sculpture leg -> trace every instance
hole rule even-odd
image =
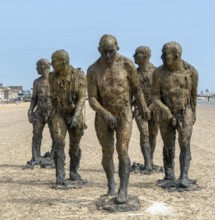
[[[61,185],[65,185],[65,173],[64,169],[65,161],[65,155],[64,151],[65,145],[65,140],[67,129],[67,127],[62,116],[56,114],[53,118],[52,121],[53,129],[54,147],[55,148],[54,155],[54,159],[56,171],[56,184]]]
[[[31,162],[35,162],[39,164],[40,163],[41,153],[41,148],[42,134],[45,124],[46,123],[43,123],[38,120],[33,123],[33,129],[32,146],[32,157]]]
[[[131,165],[130,164],[130,160],[128,156],[124,155],[125,156],[120,155],[119,158],[119,169],[120,185],[117,198],[116,199],[117,203],[122,204],[127,202],[127,192],[128,184],[130,173],[130,169]]]
[[[79,173],[78,174],[78,170],[80,163],[81,155],[80,142],[83,135],[84,130],[83,129],[83,121],[81,116],[79,122],[77,126],[73,128],[70,128],[68,124],[67,127],[69,132],[70,144],[69,152],[70,160],[70,180],[74,181],[81,180],[81,177]]]
[[[117,198],[116,197],[116,202],[121,204],[122,203],[126,203],[127,201],[127,191],[129,178],[130,172],[130,160],[128,154],[128,147],[132,129],[132,116],[130,112],[126,113],[128,114],[125,114],[123,119],[121,120],[117,120],[117,124],[116,135],[117,142],[116,146],[118,154],[119,162],[119,169],[120,185]]]
[[[152,172],[153,171],[152,166],[151,154],[151,150],[149,142],[149,135],[148,126],[148,122],[143,119],[139,114],[138,110],[136,110],[135,113],[135,118],[137,125],[138,128],[140,133],[140,142],[141,150],[144,160],[144,171],[148,172]]]
[[[65,161],[65,155],[64,150],[65,144],[64,140],[60,139],[62,140],[57,140],[55,141],[56,147],[55,145],[54,159],[56,171],[56,184],[61,185],[65,185],[65,173],[64,169]]]
[[[174,168],[175,147],[176,130],[169,126],[167,121],[161,121],[160,126],[160,130],[163,141],[164,146],[163,147],[163,157],[165,173],[165,180],[173,180],[175,179]]]
[[[188,173],[191,159],[190,142],[191,137],[192,133],[192,125],[193,127],[192,118],[192,113],[191,109],[186,109],[188,110],[184,111],[183,117],[182,121],[179,122],[178,131],[179,135],[178,140],[179,138],[180,151],[180,155],[179,159],[180,163],[180,178],[179,176],[180,181],[180,185],[183,187],[188,187],[189,185]]]
[[[156,139],[158,132],[158,122],[156,120],[154,113],[152,113],[151,118],[148,123],[149,135],[149,140],[151,151],[151,160],[152,166],[154,165],[153,158],[156,145]]]
[[[97,135],[99,142],[102,147],[102,165],[105,172],[108,183],[108,188],[107,195],[112,196],[114,196],[116,193],[115,189],[114,170],[113,154],[114,152],[114,131],[110,129],[109,128],[105,123],[102,117],[97,114],[96,113],[95,122],[95,127]]]
[[[50,158],[53,159],[54,157],[55,148],[54,141],[54,134],[53,127],[51,122],[49,122],[48,125],[50,133],[50,134],[52,141],[51,149],[50,154]]]
[[[150,172],[154,171],[152,169],[151,153],[151,150],[150,145],[147,141],[146,143],[141,143],[141,149],[144,159],[144,170]]]

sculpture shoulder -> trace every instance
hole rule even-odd
[[[159,77],[161,76],[162,72],[166,71],[165,70],[164,66],[162,65],[154,69],[153,74],[153,76],[158,78]]]
[[[155,66],[151,63],[150,62],[150,67],[149,68],[152,73],[153,73],[156,68],[156,66]]]
[[[49,73],[49,80],[53,80],[55,77],[55,72],[53,71]]]
[[[183,60],[182,61],[182,66],[184,70],[190,70],[190,73],[195,76],[198,76],[198,71],[194,68],[196,67],[194,67],[190,64],[187,62]]]
[[[100,59],[98,59],[98,60],[88,67],[87,71],[87,75],[89,76],[94,75],[97,73],[100,66]]]
[[[73,68],[74,73],[80,78],[82,79],[86,78],[86,77],[83,70],[80,68]]]
[[[71,67],[70,75],[71,74],[75,74],[75,76],[76,80],[75,80],[78,85],[79,83],[79,87],[80,86],[86,85],[86,75],[85,75],[83,70],[81,68],[77,68]]]
[[[129,68],[136,69],[134,64],[132,60],[122,55],[118,54],[117,55],[117,60],[118,62],[122,62],[125,67],[131,69]]]
[[[37,86],[38,82],[39,83],[41,79],[41,77],[39,77],[33,81],[33,86]]]

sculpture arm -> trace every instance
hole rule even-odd
[[[153,73],[152,80],[152,102],[156,108],[157,108],[163,111],[165,114],[167,118],[168,119],[172,119],[173,117],[173,116],[170,110],[161,100],[161,94],[160,81],[159,76],[158,76],[160,72],[156,69]]]
[[[36,79],[33,84],[33,92],[31,100],[29,109],[28,110],[28,118],[30,123],[34,122],[33,121],[33,112],[36,106],[37,106],[38,98],[37,85],[38,83]]]
[[[148,120],[150,119],[150,113],[147,107],[147,105],[145,101],[144,95],[142,91],[139,83],[139,79],[137,74],[136,69],[132,62],[126,62],[126,67],[128,71],[128,78],[130,81],[131,88],[132,94],[133,97],[134,95],[135,101],[140,111],[140,112],[145,119]]]
[[[89,104],[93,110],[97,112],[99,114],[104,115],[108,113],[108,111],[104,108],[103,107],[99,102],[98,97],[98,86],[96,80],[96,72],[93,71],[89,68],[87,72],[87,74],[88,94]]]
[[[78,117],[80,116],[83,110],[85,104],[86,96],[86,92],[87,82],[86,78],[83,74],[80,76],[79,89],[78,96],[78,100],[76,104],[75,110],[75,114],[74,115]]]
[[[191,97],[191,107],[193,114],[193,123],[195,123],[196,117],[196,104],[197,96],[198,80],[198,72],[194,69],[193,68],[192,77],[192,82]]]
[[[37,81],[35,80],[33,84],[33,91],[31,100],[29,110],[27,111],[32,112],[34,111],[32,110],[34,110],[36,106],[38,101],[37,86]]]

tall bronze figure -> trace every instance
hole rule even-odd
[[[83,122],[83,116],[82,112],[85,104],[86,94],[86,78],[81,70],[77,69],[70,65],[70,61],[68,53],[64,50],[58,50],[52,54],[51,60],[52,58],[51,64],[55,72],[50,73],[49,82],[50,82],[52,103],[54,107],[54,112],[52,120],[53,131],[53,136],[55,145],[55,149],[54,158],[56,170],[56,184],[58,185],[65,186],[65,173],[64,169],[65,159],[65,155],[64,151],[65,145],[65,138],[68,130],[69,136],[69,145],[70,167],[70,175],[69,179],[74,181],[82,179],[78,172],[81,154],[81,150],[79,145],[83,134],[84,125]]]
[[[152,102],[152,93],[151,89],[152,83],[152,74],[155,69],[154,65],[150,63],[151,51],[149,47],[145,46],[139,46],[135,51],[134,58],[135,62],[138,66],[137,71],[140,82],[140,86],[144,95],[148,108],[150,112],[150,117],[151,115],[149,122],[140,117],[137,103],[134,101],[135,108],[134,112],[134,116],[140,133],[140,143],[141,149],[144,159],[144,172],[149,173],[153,172],[154,163],[153,162],[153,157],[156,144],[156,137],[158,133],[158,117],[157,110]]]
[[[125,203],[127,200],[127,190],[130,171],[130,160],[128,154],[128,147],[132,129],[132,121],[131,100],[133,95],[134,95],[140,108],[140,114],[145,117],[147,117],[148,113],[143,94],[139,86],[139,82],[135,67],[131,60],[118,54],[117,51],[119,49],[117,41],[115,37],[111,35],[103,35],[100,40],[98,49],[101,55],[97,61],[88,68],[87,76],[89,101],[90,105],[96,112],[95,123],[95,127],[98,139],[102,147],[102,151],[103,155],[102,159],[102,163],[108,182],[108,190],[107,194],[111,196],[115,195],[114,164],[113,160],[114,146],[114,130],[116,133],[116,148],[119,160],[119,169],[120,185],[116,202],[119,203]]]
[[[52,138],[52,132],[51,121],[50,121],[52,113],[53,108],[52,106],[50,94],[50,88],[48,79],[50,70],[50,64],[48,60],[44,58],[38,60],[36,64],[37,68],[36,68],[39,75],[42,75],[34,81],[33,86],[33,92],[31,101],[30,106],[28,112],[28,116],[29,122],[33,124],[32,150],[32,158],[28,163],[28,165],[34,166],[35,165],[41,165],[41,149],[42,133],[46,123],[48,124],[51,135]],[[54,154],[53,143],[50,155],[51,159],[53,159],[53,152]],[[34,111],[35,107],[37,109]]]
[[[152,88],[154,104],[162,111],[160,117],[160,130],[164,145],[163,150],[163,156],[165,172],[165,176],[164,180],[175,180],[174,166],[176,130],[178,131],[178,139],[180,147],[180,155],[179,159],[180,163],[180,168],[179,187],[185,188],[189,187],[191,183],[188,178],[188,174],[191,158],[190,145],[190,141],[192,133],[192,129],[196,119],[196,102],[197,96],[198,74],[195,68],[181,59],[182,49],[178,43],[174,42],[170,42],[163,45],[162,54],[163,65],[156,69],[153,74],[153,84]]]

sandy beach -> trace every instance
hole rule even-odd
[[[0,219],[112,219],[176,219],[180,220],[185,219],[215,219],[215,137],[214,133],[215,129],[215,107],[211,106],[198,106],[197,111],[197,120],[194,126],[191,144],[192,159],[190,169],[190,179],[196,179],[201,190],[190,192],[168,192],[158,187],[156,181],[163,178],[164,173],[158,173],[151,175],[131,174],[129,184],[128,193],[133,196],[138,196],[141,202],[141,206],[140,210],[134,212],[112,213],[97,210],[95,203],[97,199],[107,191],[106,178],[101,163],[101,149],[96,136],[94,128],[94,113],[88,105],[86,108],[86,123],[88,127],[81,142],[82,156],[80,171],[82,178],[88,180],[88,184],[79,189],[59,190],[52,189],[51,186],[55,181],[55,169],[48,169],[36,168],[33,170],[23,168],[27,161],[31,159],[31,151],[32,125],[28,122],[27,115],[27,110],[30,103],[22,103],[18,105],[15,104],[0,106],[0,205]],[[139,145],[139,133],[134,121],[132,137],[130,141],[129,154],[131,161],[143,162],[142,156]],[[43,134],[42,149],[43,154],[50,150],[51,140],[47,126],[46,126]],[[157,140],[157,144],[154,162],[158,165],[162,165],[162,141],[159,133]],[[176,147],[175,167],[177,178],[179,175],[179,147],[177,142]],[[65,149],[66,155],[66,178],[68,178],[69,159],[68,152],[68,138],[67,136]],[[117,172],[118,161],[116,151],[115,153],[115,172],[117,188],[119,184],[119,180]]]

